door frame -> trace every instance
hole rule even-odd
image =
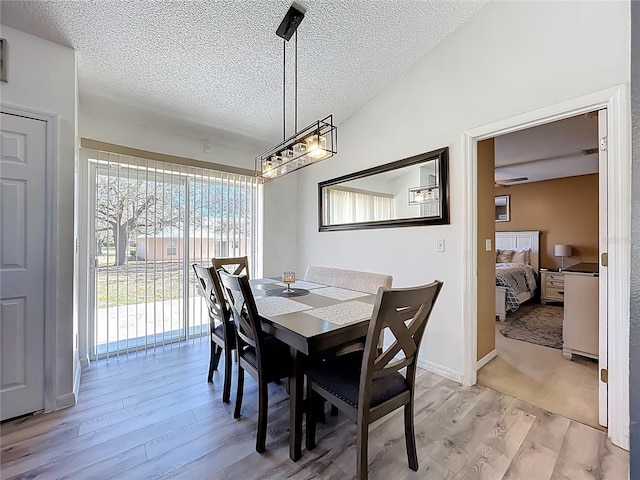
[[[477,142],[483,140],[605,108],[608,113],[608,162],[607,171],[608,197],[608,275],[608,383],[609,437],[613,443],[629,450],[629,340],[630,260],[631,177],[630,108],[628,85],[623,84],[465,131],[463,135],[463,159],[464,201],[463,205],[464,241],[463,264],[469,266],[463,274],[464,385],[474,385],[477,380],[477,208]]]
[[[35,111],[26,108],[3,104],[0,107],[1,112],[42,121],[46,123],[45,194],[46,203],[45,210],[45,265],[44,272],[45,276],[44,323],[44,397],[44,411],[51,411],[68,405],[59,405],[57,394],[56,376],[57,326],[57,302],[56,298],[57,286],[57,269],[56,265],[57,237],[55,229],[57,222],[57,191],[56,187],[57,171],[57,163],[58,115]]]

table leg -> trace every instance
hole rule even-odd
[[[293,461],[297,461],[301,456],[302,432],[303,402],[304,402],[303,395],[304,372],[306,356],[302,353],[295,349],[291,348],[292,371],[289,380],[290,384],[290,433],[289,437],[290,449],[290,457]]]

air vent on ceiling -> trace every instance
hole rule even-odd
[[[507,188],[510,186],[509,183],[527,181],[529,177],[516,177],[518,178],[513,178],[500,180],[496,180],[495,183],[495,187],[498,188]]]
[[[595,148],[583,149],[582,151],[583,155],[591,155],[596,154],[598,153],[598,149],[597,147]]]

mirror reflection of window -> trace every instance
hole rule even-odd
[[[419,155],[319,183],[320,195],[320,231],[344,229],[377,228],[385,226],[405,226],[423,224],[444,224],[449,222],[448,217],[446,186],[446,174],[447,148]]]
[[[368,190],[346,186],[340,186],[329,188],[324,190],[325,197],[324,202],[328,207],[325,212],[326,220],[329,224],[336,224],[353,223],[370,221],[387,220],[392,218],[393,204],[394,195],[391,193]]]

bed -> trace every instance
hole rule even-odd
[[[497,255],[496,264],[496,274],[495,315],[499,320],[504,321],[508,311],[516,311],[522,303],[535,296],[539,274],[539,245],[540,231],[515,231],[511,232],[496,232],[495,246]],[[510,256],[508,251],[514,251],[514,256]]]

